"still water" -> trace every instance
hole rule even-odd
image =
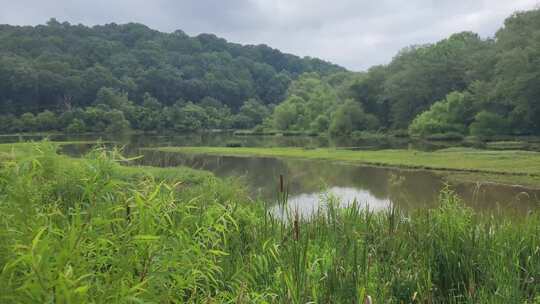
[[[357,204],[375,210],[382,210],[394,205],[404,210],[411,210],[417,208],[436,208],[439,193],[446,185],[441,177],[429,171],[396,169],[355,165],[348,163],[325,161],[268,158],[262,157],[240,157],[205,155],[189,155],[180,153],[148,151],[141,151],[144,164],[164,167],[183,166],[210,171],[220,177],[239,177],[254,197],[269,201],[275,201],[278,192],[280,175],[283,175],[289,195],[289,209],[294,210],[305,216],[317,211],[328,199],[334,199],[339,205],[347,205],[356,200]],[[450,186],[467,204],[477,211],[493,213],[503,212],[508,213],[523,214],[540,206],[540,191],[502,185],[462,183]]]
[[[125,137],[71,136],[59,135],[50,139],[57,140],[95,140],[99,138],[124,147],[125,153],[131,156],[142,155],[141,163],[146,165],[166,167],[186,166],[191,168],[207,170],[220,177],[241,179],[253,197],[272,202],[276,200],[280,175],[283,175],[289,195],[288,203],[291,210],[297,210],[300,214],[307,216],[320,209],[321,205],[330,200],[342,205],[347,205],[354,201],[373,210],[383,210],[393,205],[405,210],[436,207],[440,191],[445,187],[445,182],[440,176],[428,171],[398,169],[362,166],[339,162],[255,157],[241,157],[198,155],[152,151],[139,148],[157,146],[222,146],[234,141],[244,146],[325,146],[329,144],[326,139],[307,137],[276,137],[234,136],[230,133],[204,133],[168,136],[148,135],[133,135]],[[488,184],[461,183],[450,186],[467,204],[477,211],[492,213],[502,212],[507,213],[523,214],[540,206],[540,191],[518,187]],[[90,149],[91,145],[78,145],[64,146],[63,152],[73,155],[81,155]],[[391,144],[391,148],[419,148],[400,142]],[[2,137],[0,141],[9,142],[25,140],[29,138],[10,138]],[[388,148],[388,143],[383,143],[377,148]],[[366,145],[367,148],[373,149],[373,145]]]

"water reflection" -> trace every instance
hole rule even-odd
[[[289,197],[288,202],[286,207],[276,204],[271,211],[279,217],[284,218],[297,214],[303,218],[308,218],[314,214],[321,212],[326,212],[327,204],[331,203],[338,207],[346,207],[354,204],[362,209],[368,209],[374,211],[381,211],[390,208],[392,204],[389,198],[376,198],[370,191],[349,187],[339,187],[335,186],[319,192],[303,193]]]
[[[147,165],[160,166],[186,166],[210,171],[221,177],[240,177],[254,196],[269,201],[275,200],[280,175],[284,175],[289,193],[289,206],[292,210],[297,209],[300,214],[307,215],[318,210],[328,196],[338,198],[341,205],[347,205],[356,199],[360,205],[367,206],[373,210],[383,209],[393,204],[404,210],[411,210],[417,208],[431,208],[436,206],[439,193],[446,185],[439,176],[428,171],[408,170],[352,165],[347,163],[305,160],[285,160],[261,157],[240,157],[201,155],[189,155],[177,153],[146,151],[142,162]],[[536,208],[540,192],[516,187],[489,184],[479,186],[471,183],[458,185],[453,188],[466,204],[479,211],[486,212],[525,213]]]

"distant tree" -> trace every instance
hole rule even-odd
[[[264,46],[246,46],[230,43],[213,35],[202,35],[190,37],[181,31],[162,33],[136,23],[121,25],[114,24],[89,27],[51,20],[47,25],[23,27],[4,25],[0,27],[0,111],[5,114],[35,113],[46,110],[68,111],[76,107],[83,108],[94,105],[95,99],[125,113],[125,118],[138,128],[137,117],[141,111],[128,111],[113,104],[115,98],[104,101],[106,91],[98,92],[105,87],[129,94],[130,99],[139,104],[143,101],[145,93],[149,93],[164,106],[170,106],[180,99],[189,100],[196,104],[207,96],[215,98],[230,108],[232,112],[237,112],[245,100],[252,98],[259,100],[266,104],[277,103],[283,100],[291,79],[305,72],[315,72],[325,75],[345,69],[329,63],[311,58],[301,58]]]
[[[131,123],[139,129],[147,131],[164,129],[166,125],[166,118],[163,112],[163,106],[158,100],[148,93],[145,93],[143,100],[143,105],[139,108],[136,117],[136,119]]]
[[[239,112],[234,120],[235,127],[240,128],[252,128],[257,125],[262,123],[264,119],[270,115],[269,109],[261,102],[257,100],[253,99],[248,99],[242,106]]]
[[[352,100],[348,100],[342,105],[340,105],[334,114],[329,128],[330,134],[337,136],[347,135],[354,131],[375,130],[379,127],[379,123],[376,117],[371,114],[365,113],[361,104]]]
[[[447,95],[445,99],[437,102],[432,105],[430,109],[418,115],[409,127],[409,132],[413,135],[426,136],[435,134],[450,133],[450,132],[455,133],[465,134],[467,130],[467,123],[470,119],[472,115],[472,106],[470,98],[466,94],[458,92],[452,92]]]
[[[296,121],[297,115],[296,107],[294,106],[295,102],[288,101],[290,102],[285,102],[280,104],[274,109],[273,118],[274,123],[274,127],[279,130],[285,130],[292,129]],[[300,99],[300,97],[294,97]]]
[[[202,107],[196,105],[191,102],[185,104],[178,103],[171,107],[166,110],[168,117],[169,122],[175,130],[180,131],[196,131],[205,129],[208,125],[208,117],[205,111]]]
[[[113,110],[111,111],[106,113],[105,119],[108,123],[108,124],[105,130],[108,133],[123,133],[129,131],[130,127],[130,123],[125,119],[123,112],[122,112],[118,110]]]
[[[36,116],[36,120],[37,128],[40,130],[44,131],[55,130],[59,127],[59,123],[58,118],[55,113],[47,110],[45,111],[40,113]]]
[[[96,99],[94,104],[99,105],[103,105],[107,106],[111,109],[121,110],[129,106],[131,102],[128,99],[127,94],[122,93],[115,89],[107,87],[102,87],[97,93]]]
[[[34,131],[37,129],[37,124],[36,117],[31,113],[23,113],[25,114],[21,115],[20,120],[22,124],[22,131],[27,131],[25,132]]]
[[[509,123],[505,118],[498,114],[486,111],[480,111],[475,117],[474,121],[470,127],[471,134],[478,136],[488,136],[510,134]]]
[[[328,131],[330,125],[330,121],[328,117],[324,115],[319,115],[312,123],[310,126],[310,130],[315,132],[322,133]]]
[[[72,133],[74,134],[86,132],[86,126],[84,122],[80,119],[76,118],[67,126],[68,127],[64,130],[68,133]]]
[[[284,130],[289,129],[294,129],[307,131],[319,126],[312,124],[321,116],[325,116],[329,122],[330,116],[335,110],[341,100],[334,88],[317,74],[310,73],[301,75],[298,80],[293,81],[288,91],[288,98],[276,107],[272,116],[276,128]]]

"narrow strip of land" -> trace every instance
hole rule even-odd
[[[495,151],[464,148],[453,148],[441,150],[434,152],[426,152],[410,150],[355,151],[335,149],[269,148],[252,148],[242,147],[238,148],[220,147],[161,147],[152,149],[157,151],[196,154],[208,154],[230,156],[245,156],[287,158],[342,161],[358,164],[414,169],[424,169],[452,173],[460,173],[460,178],[469,181],[488,181],[536,186],[540,185],[540,153],[525,151]]]

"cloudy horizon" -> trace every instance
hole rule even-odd
[[[104,0],[86,1],[57,0],[45,3],[41,1],[21,0],[16,2],[1,3],[3,8],[0,12],[0,24],[25,25],[44,24],[51,18],[76,24],[81,23],[90,26],[100,24],[138,22],[160,31],[171,32],[179,29],[193,36],[202,33],[211,33],[235,43],[250,44],[264,44],[295,55],[317,57],[340,65],[355,71],[364,70],[374,65],[388,63],[399,50],[406,46],[437,42],[456,32],[471,31],[478,33],[483,37],[492,37],[503,24],[504,20],[514,12],[538,7],[539,0],[486,0],[456,1],[412,0],[404,4],[396,0],[365,1],[345,0],[334,0],[329,6],[325,0],[239,0],[224,1],[198,0],[175,1],[171,0],[159,0],[148,3],[142,0],[118,0],[113,2]]]

